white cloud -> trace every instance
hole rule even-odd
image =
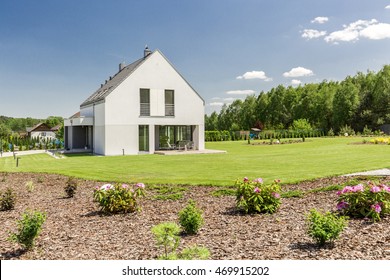
[[[240,98],[229,97],[228,98],[224,98],[224,101],[227,102],[232,102],[237,99],[238,99]]]
[[[388,5],[384,8],[386,9],[390,9],[390,5]]]
[[[289,78],[302,77],[306,76],[310,76],[314,75],[313,71],[312,70],[301,67],[296,67],[298,68],[293,68],[288,72],[283,73],[283,76]]]
[[[291,81],[291,84],[295,86],[296,85],[300,85],[302,82],[300,80],[294,79]]]
[[[327,22],[329,19],[328,17],[317,17],[310,22],[314,23],[323,24]]]
[[[248,95],[257,93],[253,90],[230,90],[232,91],[227,91],[226,94],[237,95]]]
[[[332,32],[324,38],[326,42],[332,43],[336,43],[340,41],[347,42],[355,41],[359,40],[359,37],[363,36],[367,38],[372,39],[373,36],[374,38],[379,31],[383,37],[383,30],[389,28],[381,26],[376,28],[371,28],[369,27],[380,25],[388,25],[379,23],[375,18],[371,20],[359,20],[352,23],[348,25],[343,25],[344,29]],[[364,31],[367,30],[369,31]]]
[[[250,71],[252,72],[247,72],[245,73],[241,76],[236,77],[236,79],[246,79],[244,80],[253,79],[259,79],[267,81],[272,81],[272,79],[267,77],[264,71]]]
[[[209,103],[209,106],[222,106],[225,104],[222,102],[213,102]]]
[[[221,100],[223,98],[218,97],[215,97],[211,98],[211,100]]]
[[[303,38],[312,39],[322,37],[326,35],[327,33],[326,31],[322,31],[311,29],[304,29],[302,35]]]
[[[360,36],[370,39],[375,40],[379,40],[383,39],[390,38],[390,24],[386,23],[380,23],[372,25],[371,25],[361,31],[360,32]]]

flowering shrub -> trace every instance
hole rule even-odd
[[[242,180],[237,180],[235,184],[237,188],[236,195],[236,200],[237,208],[246,212],[247,213],[272,213],[276,212],[280,205],[280,188],[279,184],[280,180],[275,180],[271,185],[267,185],[263,184],[263,180],[260,178],[251,181],[246,177]]]
[[[144,191],[145,185],[142,183],[137,183],[136,185],[132,186],[125,184],[106,184],[100,187],[99,186],[95,187],[93,196],[95,201],[99,203],[102,211],[106,213],[114,213],[123,212],[123,213],[139,211],[141,209],[138,204],[137,199],[145,195]]]
[[[389,144],[390,146],[390,138],[380,137],[378,138],[377,138],[370,140],[370,143],[377,144]]]
[[[347,186],[342,190],[337,192],[338,197],[337,204],[337,209],[342,214],[354,217],[369,217],[373,219],[373,221],[379,221],[381,217],[389,213],[390,213],[390,187],[383,184],[376,185],[370,181],[366,186],[359,184],[355,186]]]
[[[311,209],[307,217],[307,221],[308,229],[307,231],[310,237],[314,239],[318,245],[323,246],[327,241],[332,242],[338,238],[341,233],[348,223],[347,218],[342,216],[338,217],[338,216],[334,214],[329,212],[323,213],[320,212],[315,209]]]

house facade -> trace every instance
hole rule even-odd
[[[51,140],[56,139],[56,132],[58,131],[59,127],[60,126],[56,126],[52,128],[51,128],[47,125],[44,123],[39,123],[33,127],[26,128],[27,136],[32,139],[34,138],[42,140]]]
[[[204,101],[201,97],[180,74],[159,50],[151,52],[147,47],[142,58],[128,65],[120,64],[118,73],[111,77],[95,92],[80,105],[80,112],[64,121],[65,128],[64,132],[65,148],[69,150],[85,149],[99,155],[130,155],[144,153],[153,153],[158,150],[182,148],[200,150],[204,150]]]

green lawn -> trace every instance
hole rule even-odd
[[[0,158],[0,171],[15,172],[38,172],[55,173],[102,181],[119,181],[153,183],[166,183],[200,185],[232,185],[236,179],[246,176],[250,178],[262,177],[266,182],[278,178],[284,183],[374,169],[390,167],[390,145],[356,145],[348,143],[362,142],[362,138],[310,138],[304,143],[277,145],[248,145],[245,141],[235,142],[220,142],[206,143],[206,148],[213,149],[226,150],[227,154],[188,155],[172,156],[150,155],[124,156],[73,156],[60,159],[55,159],[45,154],[22,156],[20,166],[16,168],[15,160],[11,157],[7,158]]]

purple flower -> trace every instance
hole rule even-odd
[[[244,177],[243,180],[244,182],[248,182],[250,180],[246,177]]]
[[[137,183],[136,186],[138,188],[145,188],[145,185],[142,183]]]
[[[342,191],[340,190],[335,193],[338,195],[338,196],[342,194]]]
[[[275,192],[272,193],[272,194],[275,198],[279,199],[280,198],[280,194]]]
[[[342,210],[348,207],[348,203],[344,201],[340,201],[337,205],[337,210]]]
[[[380,204],[379,203],[375,203],[377,204],[371,205],[371,209],[378,213],[380,213],[382,209],[381,208]]]
[[[254,190],[255,193],[260,193],[261,190],[257,187],[255,187]]]
[[[383,190],[389,192],[390,192],[390,187],[389,187],[385,185],[384,184]]]
[[[258,179],[253,180],[253,182],[261,184],[263,183],[263,179],[261,178],[256,178]]]
[[[370,190],[372,193],[376,193],[381,191],[380,187],[377,186],[373,186]]]
[[[126,184],[122,184],[122,188],[128,189],[127,188],[130,186]]]

